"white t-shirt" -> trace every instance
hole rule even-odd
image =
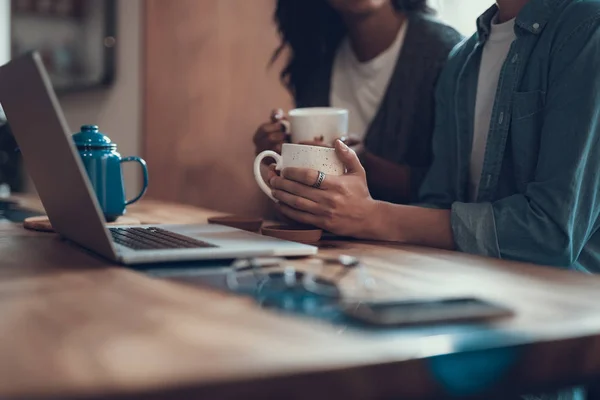
[[[469,197],[471,201],[476,202],[479,187],[492,114],[500,74],[512,43],[516,38],[514,31],[515,19],[499,24],[492,22],[490,35],[483,49],[479,73],[475,109],[473,138],[470,162]],[[492,21],[496,21],[496,16]]]
[[[366,134],[369,126],[377,111],[386,92],[406,35],[408,21],[404,21],[395,40],[389,48],[373,59],[366,62],[361,62],[357,59],[348,39],[344,40],[337,52],[333,65],[330,98],[330,104],[334,107],[349,109],[349,133],[357,136],[361,141]]]

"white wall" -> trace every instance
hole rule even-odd
[[[59,98],[72,132],[77,132],[82,124],[95,124],[118,145],[118,150],[122,156],[140,155],[141,147],[141,54],[142,40],[141,24],[142,0],[118,0],[117,15],[118,19],[117,34],[117,70],[115,83],[109,89],[66,95]],[[137,163],[127,166],[125,170],[125,178],[129,197],[134,196],[141,185]]]
[[[430,0],[432,4],[438,12],[438,16],[456,29],[464,35],[469,36],[475,32],[476,28],[476,19],[495,2],[492,0]]]

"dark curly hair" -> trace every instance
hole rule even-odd
[[[282,82],[292,95],[296,96],[298,89],[303,87],[307,80],[317,68],[330,60],[347,32],[346,27],[339,13],[331,7],[326,0],[278,0],[274,15],[274,19],[281,39],[281,43],[272,56],[271,63],[277,60],[286,48],[290,50],[288,62],[281,72],[280,77]],[[428,6],[427,0],[392,0],[393,5],[398,11],[409,12],[433,12]]]

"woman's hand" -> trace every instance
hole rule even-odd
[[[270,122],[262,124],[257,130],[253,138],[256,154],[258,154],[266,150],[271,150],[280,154],[281,152],[282,144],[289,141],[289,135],[286,131],[285,117],[282,109],[272,110]]]
[[[311,186],[317,181],[318,171],[309,169],[288,168],[284,170],[282,176],[278,176],[271,171],[269,177],[270,185],[273,189],[273,195],[279,202],[277,206],[282,214],[300,223],[313,225],[339,235],[369,238],[372,219],[372,213],[376,203],[371,197],[367,186],[365,171],[354,151],[338,140],[335,144],[336,153],[347,169],[347,174],[340,176],[327,175],[318,190]]]

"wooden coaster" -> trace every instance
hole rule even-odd
[[[30,217],[25,219],[23,223],[25,229],[27,229],[44,232],[54,232],[51,224],[47,216],[40,216],[36,217]],[[105,224],[108,226],[129,225],[140,225],[140,220],[131,217],[124,216],[117,218],[117,221]]]

